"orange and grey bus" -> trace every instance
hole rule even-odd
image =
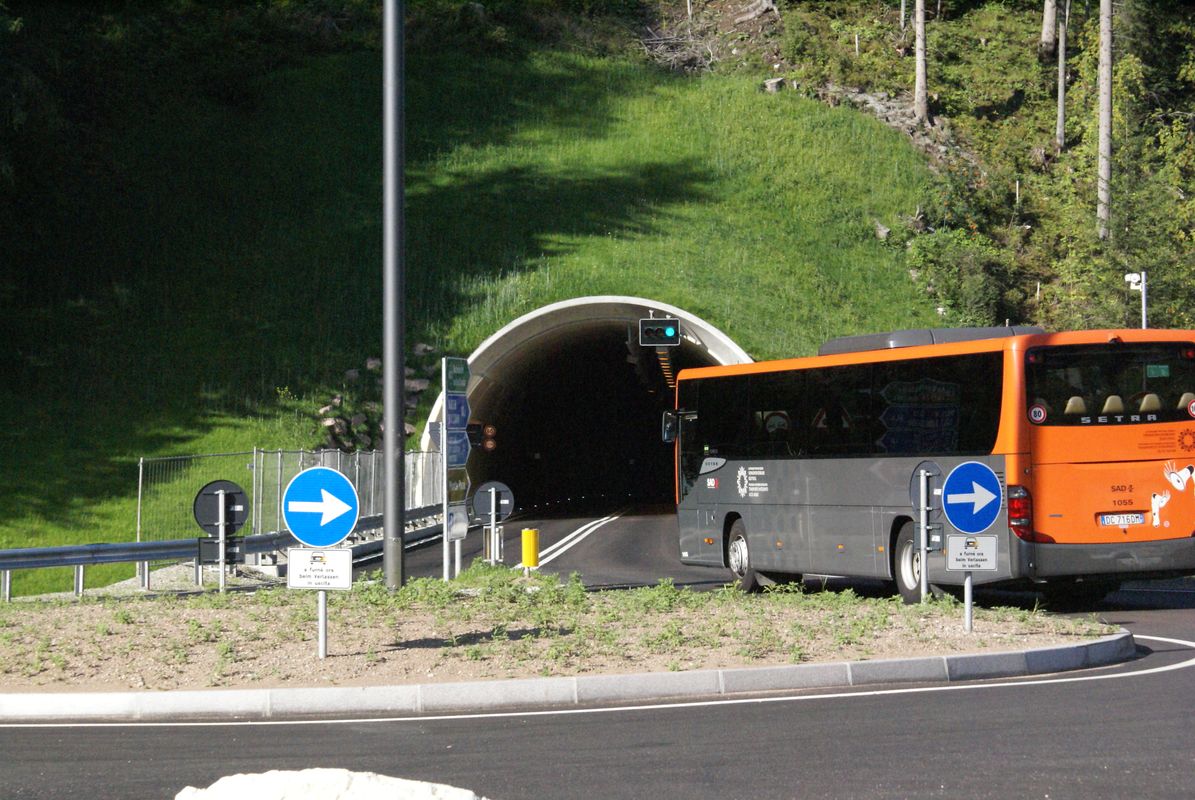
[[[975,583],[1019,583],[1100,597],[1125,579],[1195,574],[1195,330],[1106,330],[1054,333],[1027,327],[910,330],[830,340],[816,357],[685,370],[677,376],[676,408],[665,413],[664,439],[674,442],[680,558],[685,563],[727,568],[747,590],[786,576],[826,575],[892,580],[907,602],[919,598],[921,561],[917,540],[918,472],[946,475],[964,462],[980,462],[994,472],[1000,508],[987,533],[997,532],[994,568],[974,574]],[[963,573],[949,570],[946,553],[937,550],[926,557],[927,579],[935,585],[962,584]],[[945,536],[957,532],[946,514],[935,517]]]

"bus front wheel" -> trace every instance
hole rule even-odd
[[[749,551],[745,527],[741,519],[736,519],[732,525],[727,550],[727,564],[744,592],[757,592],[761,587],[760,577],[752,567]]]
[[[897,588],[905,604],[919,603],[921,599],[920,579],[921,573],[920,553],[915,536],[915,528],[912,522],[906,522],[899,531],[893,552],[893,574]]]

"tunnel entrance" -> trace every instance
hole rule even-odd
[[[673,502],[672,448],[660,442],[660,414],[673,403],[672,376],[684,368],[751,361],[745,352],[717,329],[678,308],[648,300],[625,297],[591,297],[567,301],[539,309],[506,326],[480,346],[469,358],[472,376],[468,390],[472,421],[495,427],[495,449],[472,448],[467,466],[474,488],[488,480],[500,480],[511,487],[520,510],[565,505],[599,507],[632,501]],[[638,319],[655,315],[681,319],[682,344],[661,353],[638,344]],[[442,399],[432,410],[432,419],[441,418]],[[433,444],[425,437],[425,449]]]

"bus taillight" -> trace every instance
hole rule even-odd
[[[1009,529],[1024,541],[1034,541],[1032,513],[1032,500],[1028,489],[1022,486],[1010,485],[1007,489],[1007,510]]]

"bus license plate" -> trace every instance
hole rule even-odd
[[[1106,526],[1126,527],[1132,525],[1140,525],[1144,524],[1144,513],[1123,513],[1121,514],[1104,514],[1100,515],[1100,524]]]

